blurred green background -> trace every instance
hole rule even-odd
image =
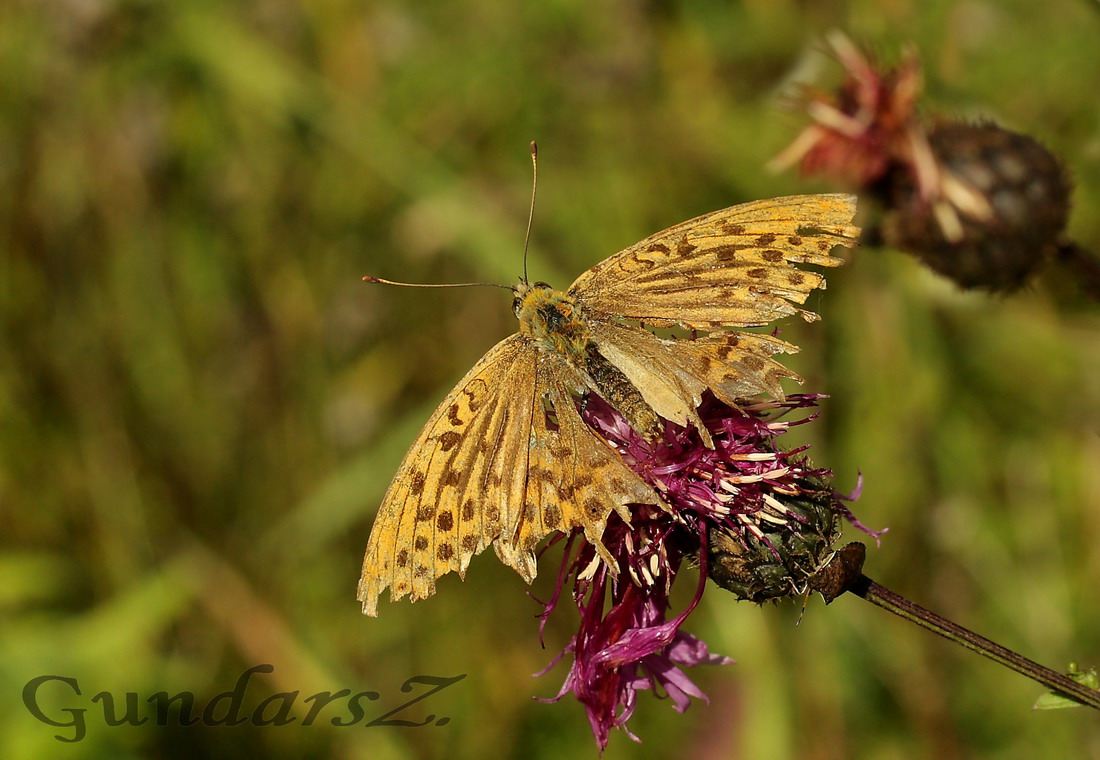
[[[805,123],[781,98],[794,78],[835,83],[839,67],[820,52],[821,33],[839,27],[889,61],[912,41],[926,61],[926,107],[955,116],[987,116],[1041,139],[1062,157],[1077,183],[1072,235],[1100,250],[1100,46],[1100,7],[1090,0],[1000,1],[489,2],[10,0],[0,5],[0,606],[0,747],[5,758],[341,757],[595,757],[594,743],[579,703],[535,703],[557,692],[566,668],[531,679],[568,640],[575,622],[564,604],[540,648],[527,587],[489,553],[424,604],[382,604],[380,619],[361,617],[354,589],[372,516],[400,458],[433,406],[479,355],[515,327],[507,296],[494,290],[417,291],[364,286],[362,274],[429,282],[483,279],[509,284],[519,275],[530,178],[527,141],[540,141],[540,184],[530,266],[532,277],[564,286],[581,270],[655,230],[734,202],[831,187],[765,171],[764,165]],[[865,477],[857,512],[868,525],[891,528],[866,565],[874,579],[1051,667],[1100,664],[1100,315],[1055,268],[1024,292],[1004,298],[961,293],[899,253],[861,248],[810,303],[824,322],[783,326],[804,351],[791,361],[812,391],[830,393],[820,423],[795,433],[846,490]],[[681,715],[646,695],[632,724],[643,745],[614,734],[605,758],[1100,758],[1100,720],[1084,710],[1031,713],[1039,687],[852,598],[811,603],[798,627],[799,604],[754,608],[712,588],[686,627],[739,664],[692,674],[712,698]],[[310,727],[107,727],[94,693],[194,692],[200,707],[261,662],[276,669],[251,681],[246,708],[277,692],[312,693],[377,690],[368,719],[408,699],[399,687],[411,675],[468,676],[401,717],[450,716],[446,727],[331,727],[324,716]],[[88,708],[86,739],[64,745],[21,704],[24,683],[43,673],[77,678],[82,697],[55,683],[42,691],[45,709]],[[557,565],[547,564],[533,592],[546,597]]]

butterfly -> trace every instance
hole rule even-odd
[[[795,313],[811,321],[816,315],[799,307],[814,288],[825,288],[823,275],[799,269],[796,263],[832,267],[841,261],[830,254],[835,246],[854,246],[861,230],[852,225],[856,197],[842,194],[792,196],[741,204],[684,222],[640,241],[582,273],[565,292],[522,278],[512,290],[519,331],[498,343],[483,356],[436,409],[403,460],[384,497],[368,540],[358,591],[365,614],[376,616],[378,597],[389,586],[392,601],[408,595],[415,601],[433,594],[438,577],[455,570],[463,577],[471,559],[493,543],[497,556],[530,584],[536,575],[535,547],[548,533],[579,529],[612,569],[615,563],[600,540],[612,510],[629,520],[628,504],[660,504],[659,495],[624,463],[616,450],[583,421],[577,402],[586,392],[598,395],[616,409],[637,433],[653,441],[663,435],[664,421],[695,427],[708,445],[710,439],[696,411],[705,390],[731,406],[762,392],[782,399],[781,379],[798,377],[771,357],[798,348],[773,336],[727,329],[763,325]],[[691,337],[661,338],[646,328],[690,329]]]

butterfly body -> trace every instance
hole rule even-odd
[[[824,287],[823,277],[794,264],[838,265],[829,252],[836,245],[853,245],[860,230],[851,225],[856,200],[850,195],[815,195],[756,201],[704,215],[647,238],[582,273],[566,292],[522,279],[512,290],[520,331],[497,344],[466,375],[432,415],[403,461],[384,498],[369,539],[358,593],[366,614],[377,615],[377,597],[388,586],[392,597],[424,598],[434,592],[436,578],[453,570],[463,575],[472,557],[492,544],[501,560],[530,583],[535,576],[535,548],[547,533],[579,529],[614,572],[614,563],[600,539],[612,510],[630,520],[630,504],[662,504],[659,494],[628,467],[617,451],[585,424],[577,407],[578,395],[594,392],[614,407],[634,430],[651,441],[661,437],[667,422],[695,429],[710,442],[696,411],[705,391],[730,404],[764,393],[782,398],[781,378],[798,378],[771,357],[797,348],[772,336],[727,329],[761,325],[795,313],[810,321],[817,316],[798,307],[814,288]],[[644,329],[643,325],[676,326],[707,333],[692,340],[665,340]]]
[[[528,284],[522,280],[515,288],[514,310],[520,322],[520,334],[530,336],[540,351],[562,360],[575,371],[578,390],[593,390],[621,413],[638,433],[652,441],[664,430],[658,415],[645,401],[643,396],[624,373],[603,355],[593,337],[594,326],[583,309],[568,293],[555,290],[544,283]]]

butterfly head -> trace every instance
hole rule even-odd
[[[521,279],[512,289],[514,295],[512,307],[516,317],[523,322],[523,313],[539,302],[546,299],[539,297],[553,291],[550,285],[544,282],[531,283],[525,279]]]
[[[581,357],[590,338],[590,329],[576,301],[567,293],[555,289],[543,282],[529,283],[522,279],[514,288],[513,310],[520,323],[520,332],[533,338],[546,350],[569,357]]]

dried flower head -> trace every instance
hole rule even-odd
[[[840,32],[832,31],[827,38],[834,54],[845,69],[846,77],[835,93],[808,91],[804,108],[813,120],[786,149],[772,160],[771,168],[780,170],[796,165],[807,175],[821,174],[863,189],[873,187],[898,166],[911,167],[927,199],[932,197],[936,187],[935,166],[927,140],[916,114],[916,104],[922,88],[922,71],[916,51],[910,47],[897,67],[881,69]]]
[[[797,164],[803,173],[827,176],[880,198],[888,212],[881,231],[885,243],[919,257],[925,264],[964,287],[1006,292],[1020,287],[1048,260],[1056,256],[1072,263],[1083,253],[1066,239],[1064,231],[1069,212],[1070,183],[1060,162],[1036,140],[989,122],[971,123],[942,118],[923,120],[916,111],[922,77],[917,54],[910,49],[895,68],[881,67],[838,31],[827,39],[847,75],[835,93],[812,93],[804,106],[813,121],[772,164],[779,169]]]

